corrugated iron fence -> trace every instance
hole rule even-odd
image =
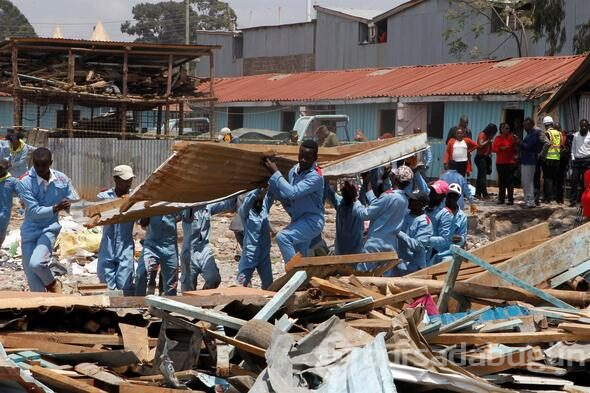
[[[165,160],[172,154],[171,148],[173,141],[167,140],[137,140],[123,141],[115,139],[91,138],[67,139],[49,138],[47,146],[53,153],[53,167],[69,176],[74,186],[82,198],[89,200],[95,200],[98,192],[103,188],[113,187],[112,170],[115,166],[125,164],[133,167],[136,177],[134,187],[144,180]]]

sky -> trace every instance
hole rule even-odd
[[[112,40],[130,40],[129,36],[120,32],[120,26],[123,21],[132,18],[132,7],[136,4],[143,2],[150,2],[155,3],[159,0],[12,0],[34,27],[39,36],[50,37],[54,30],[56,24],[60,24],[63,33],[66,38],[73,38],[86,39],[90,37],[92,28],[98,19],[102,20]],[[305,21],[306,15],[306,0],[229,0],[229,4],[237,12],[239,28],[264,25],[270,25],[301,22]],[[342,7],[359,8],[385,11],[391,8],[392,0],[324,0],[316,1],[312,0],[312,4],[318,4],[328,7]]]

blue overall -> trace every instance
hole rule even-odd
[[[449,184],[449,185],[455,183],[460,185],[462,190],[462,194],[459,199],[458,204],[460,209],[464,209],[465,205],[464,199],[467,198],[470,204],[473,203],[474,198],[471,192],[471,190],[467,181],[460,173],[455,170],[447,170],[440,176],[440,180],[443,180]]]
[[[137,296],[145,296],[149,284],[154,284],[158,273],[158,265],[161,269],[161,278],[163,281],[163,294],[167,296],[173,296],[177,295],[178,267],[177,222],[177,214],[173,213],[167,215],[150,217],[149,224],[136,274],[136,285],[135,292]]]
[[[101,283],[106,283],[108,288],[122,290],[126,296],[133,295],[134,257],[135,252],[133,235],[134,221],[123,223],[103,226],[103,230],[98,257],[97,275]],[[101,192],[97,196],[97,200],[108,200],[117,198],[114,188]]]
[[[432,255],[430,265],[440,262],[442,259],[436,254],[448,251],[452,243],[452,231],[453,215],[445,205],[445,200],[444,200],[434,209],[427,208],[427,214],[431,221],[433,229],[433,235],[430,241],[430,244],[432,248]]]
[[[271,285],[273,280],[270,254],[271,244],[270,224],[268,216],[273,203],[273,198],[271,194],[267,193],[263,201],[261,210],[258,213],[253,207],[255,202],[261,190],[257,189],[250,192],[237,212],[241,218],[244,228],[244,237],[242,254],[239,262],[237,279],[238,285],[249,286],[251,281],[255,268],[260,276],[262,289],[266,289]]]
[[[327,199],[336,210],[336,226],[335,249],[335,255],[358,254],[363,252],[362,236],[364,231],[364,222],[361,217],[357,215],[358,209],[362,207],[359,201],[356,201],[352,204],[346,204],[341,196],[339,195],[330,187],[327,194]]]
[[[7,234],[7,229],[10,221],[13,202],[13,197],[16,193],[16,186],[19,181],[8,173],[6,176],[0,179],[0,247],[2,246]]]
[[[70,179],[63,173],[53,170],[48,184],[39,184],[39,179],[33,167],[16,185],[17,193],[26,206],[24,222],[21,227],[21,242],[23,261],[23,266],[31,292],[45,292],[47,286],[55,280],[54,276],[49,266],[55,241],[61,229],[58,219],[58,213],[53,211],[53,206],[65,199],[72,201],[78,200],[79,196],[71,184]]]
[[[289,262],[297,252],[306,257],[311,244],[312,240],[321,234],[324,226],[324,207],[323,203],[324,183],[320,170],[315,165],[299,174],[299,165],[297,164],[290,170],[287,181],[278,170],[269,178],[269,191],[275,198],[281,202],[291,218],[291,223],[275,237],[285,263]]]
[[[429,187],[427,183],[422,175],[419,171],[416,171],[412,180],[409,184],[404,190],[406,193],[421,192],[429,193]]]
[[[383,192],[377,199],[372,191],[365,193],[369,202],[368,208],[361,206],[355,209],[358,215],[363,221],[368,220],[370,221],[367,238],[363,248],[363,252],[367,253],[391,251],[397,251],[397,233],[401,230],[405,215],[408,208],[408,199],[404,192],[400,190]],[[359,270],[369,271],[374,269],[379,265],[375,263],[363,263],[358,266]]]
[[[235,211],[236,207],[237,198],[234,197],[226,200],[193,208],[185,209],[182,213],[182,224],[184,235],[181,254],[181,287],[183,292],[196,290],[197,284],[197,278],[200,273],[205,281],[203,289],[208,289],[217,288],[221,282],[221,277],[211,248],[209,243],[211,228],[211,216],[219,213],[226,212]]]
[[[468,229],[468,223],[466,214],[460,209],[458,209],[453,213],[453,217],[451,231],[451,237],[457,235],[461,237],[461,241],[452,243],[460,247],[464,246],[466,242]],[[438,259],[441,260],[447,257],[452,257],[453,255],[449,248],[449,250],[442,252],[438,253]]]
[[[10,148],[10,160],[11,164],[10,171],[16,178],[20,178],[22,176],[28,171],[29,167],[29,158],[32,153],[35,149],[34,147],[27,144],[21,140],[21,148],[19,148],[15,151]]]
[[[433,234],[433,230],[431,222],[426,214],[416,216],[409,212],[406,215],[402,229],[398,234],[398,248],[397,252],[401,262],[398,265],[394,270],[398,276],[406,275],[426,267],[429,265],[431,248],[430,247],[430,240]]]
[[[10,162],[10,146],[8,141],[4,140],[0,140],[0,160],[5,160]]]

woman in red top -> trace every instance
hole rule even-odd
[[[496,153],[496,167],[498,175],[498,185],[499,189],[498,204],[504,204],[507,192],[508,205],[513,205],[513,193],[514,187],[513,183],[514,173],[516,166],[518,139],[511,131],[510,126],[506,123],[500,124],[500,134],[494,140],[492,147],[493,153]]]
[[[586,170],[584,173],[584,182],[585,190],[582,195],[581,200],[582,213],[585,218],[590,218],[590,170]]]
[[[462,129],[457,129],[455,133],[455,138],[452,138],[448,141],[445,152],[444,161],[445,169],[449,169],[449,162],[454,161],[456,169],[462,176],[467,177],[471,172],[471,152],[478,148],[478,144],[470,138],[464,137],[464,133]]]

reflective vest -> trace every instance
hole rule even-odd
[[[546,155],[546,160],[560,160],[561,142],[561,133],[551,127],[546,133],[549,139],[550,145]]]

